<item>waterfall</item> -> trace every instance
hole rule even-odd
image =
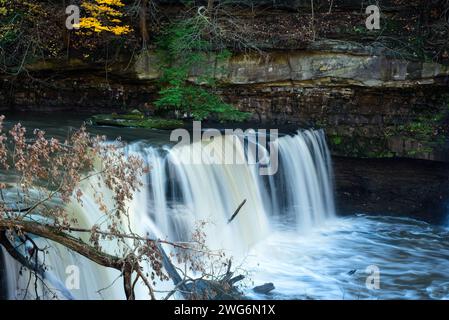
[[[223,249],[229,255],[242,257],[254,245],[269,235],[272,227],[270,221],[275,216],[285,216],[295,221],[299,232],[323,223],[335,215],[331,162],[323,131],[298,131],[295,135],[278,138],[279,154],[279,171],[273,176],[262,176],[257,173],[257,165],[250,165],[242,161],[236,161],[236,164],[194,164],[183,161],[191,153],[196,154],[201,153],[204,146],[201,142],[196,142],[189,146],[177,147],[156,147],[141,141],[130,144],[127,148],[128,154],[140,154],[150,166],[151,172],[143,179],[144,187],[135,195],[134,199],[129,205],[130,219],[135,231],[144,234],[148,232],[157,237],[174,241],[187,240],[194,230],[197,222],[206,221],[207,244],[213,249]],[[69,254],[66,249],[56,246],[57,254],[50,255],[51,273],[64,283],[67,265],[79,265],[81,270],[81,290],[74,290],[74,298],[124,298],[120,282],[99,295],[97,291],[110,285],[118,276],[117,271],[106,271],[76,254]],[[74,203],[71,208],[82,225],[90,226],[102,216],[96,209],[92,193],[84,189],[83,206]],[[18,280],[19,267],[5,252],[9,295],[12,299],[17,297],[17,293],[10,293],[26,280]],[[235,149],[238,160],[245,160],[245,145],[231,136],[226,135],[219,139],[214,139],[212,144],[231,146]],[[239,205],[245,198],[247,201],[231,224],[228,220]],[[146,298],[146,291],[142,289],[137,292],[138,297]],[[113,244],[109,244],[109,251],[114,252]]]
[[[284,207],[277,206],[277,212],[286,211],[294,216],[299,229],[305,230],[316,225],[322,224],[326,219],[335,216],[335,210],[333,194],[332,171],[330,156],[322,131],[303,131],[294,136],[289,136],[282,138],[279,142],[282,173],[282,177],[283,181],[280,186],[276,185],[272,189],[272,193],[277,193],[276,199],[282,197]],[[276,208],[276,204],[272,205]]]

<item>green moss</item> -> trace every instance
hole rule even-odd
[[[333,153],[340,155],[364,158],[388,158],[393,157],[396,155],[389,150],[386,139],[383,137],[365,137],[362,132],[355,132],[351,135],[343,135],[333,134],[329,135],[328,139],[330,147]]]
[[[148,118],[141,114],[133,113],[131,114],[105,114],[95,115],[90,118],[90,122],[94,125],[104,125],[120,127],[135,127],[139,128],[160,129],[164,129],[169,130],[178,128],[183,127],[184,124],[183,121],[174,119],[152,118]]]
[[[419,115],[416,119],[405,125],[401,125],[396,128],[395,135],[407,137],[410,142],[414,143],[420,147],[418,147],[408,151],[408,155],[412,156],[417,154],[430,153],[434,150],[443,147],[447,140],[447,129],[445,124],[449,116],[449,103],[448,107],[438,111],[428,111]]]
[[[332,139],[332,143],[335,145],[340,145],[342,141],[342,138],[339,136],[333,136]]]

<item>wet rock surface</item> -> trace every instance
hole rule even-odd
[[[339,215],[361,213],[413,217],[434,223],[441,223],[446,221],[449,210],[449,164],[441,162],[405,159],[364,159],[333,157],[335,176],[337,208]]]
[[[261,294],[269,294],[273,289],[274,291],[275,287],[273,283],[265,283],[265,284],[258,286],[254,287],[253,290],[255,292]]]

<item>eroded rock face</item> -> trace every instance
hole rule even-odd
[[[405,127],[427,115],[447,116],[449,100],[449,67],[433,63],[421,63],[375,55],[306,51],[273,52],[265,56],[236,54],[227,63],[226,73],[216,75],[222,80],[218,92],[225,100],[243,111],[252,112],[252,122],[277,126],[292,124],[305,127],[325,128],[334,154],[361,157],[387,157],[396,156],[445,161],[449,160],[448,144],[441,136],[437,145],[431,135],[414,137],[413,132]],[[94,71],[88,73],[71,70],[60,73],[45,83],[26,81],[9,85],[5,81],[0,84],[2,93],[13,92],[8,95],[0,94],[0,100],[8,98],[10,102],[1,103],[22,110],[52,110],[69,109],[90,112],[107,112],[138,108],[149,113],[155,111],[152,102],[156,99],[158,90],[156,80],[160,76],[155,55],[149,52],[140,55],[133,70],[124,71],[121,65],[112,66],[107,81],[101,73]],[[201,68],[194,68],[192,72],[192,80],[201,72]],[[432,131],[432,123],[424,123],[426,131]],[[41,64],[35,72],[46,72]]]
[[[425,84],[431,84],[438,83],[438,78],[449,76],[449,67],[431,63],[421,63],[388,58],[384,56],[369,56],[330,52],[308,51],[298,51],[289,53],[271,53],[266,56],[240,55],[233,57],[228,63],[227,68],[228,72],[222,79],[225,83],[234,85],[241,84],[275,84],[283,83],[287,85],[310,87],[314,85],[321,86],[325,85],[334,86],[351,85],[382,88],[401,87],[410,87]]]
[[[236,106],[239,110],[252,112],[252,120],[258,123],[271,123],[276,125],[291,124],[325,128],[335,154],[363,157],[389,157],[396,156],[445,161],[449,161],[449,146],[444,137],[433,137],[430,132],[435,123],[425,120],[431,115],[440,115],[448,118],[449,90],[449,67],[434,63],[425,63],[392,58],[374,48],[364,47],[350,47],[351,52],[344,53],[342,45],[327,41],[315,45],[315,50],[305,51],[272,52],[266,55],[246,54],[237,54],[224,63],[226,73],[217,75],[223,84],[219,91],[226,101]],[[136,73],[140,79],[153,80],[159,76],[156,71],[149,66],[145,73],[137,68]],[[192,80],[201,73],[201,68],[194,68],[192,72]],[[426,133],[414,132],[413,124]]]
[[[358,157],[388,157],[397,156],[446,161],[448,157],[446,146],[444,139],[436,144],[432,150],[424,147],[424,143],[436,140],[432,132],[425,136],[416,137],[410,124],[420,124],[425,129],[431,131],[433,124],[427,121],[419,122],[422,115],[442,115],[447,113],[447,89],[443,87],[435,87],[427,86],[408,88],[385,88],[381,90],[368,87],[320,86],[313,87],[279,86],[262,87],[258,86],[234,86],[223,93],[228,101],[242,110],[251,112],[253,121],[263,123],[270,123],[274,126],[285,124],[297,124],[304,127],[325,128],[330,143],[334,154]]]
[[[384,157],[397,156],[436,160],[449,160],[449,146],[432,122],[426,123],[421,120],[432,115],[444,116],[449,102],[449,65],[421,61],[449,62],[446,50],[435,45],[448,37],[439,28],[431,29],[443,19],[437,13],[443,1],[406,0],[383,0],[378,2],[382,12],[382,31],[368,31],[365,26],[365,3],[353,0],[330,1],[326,0],[313,0],[314,10],[312,17],[311,2],[307,0],[245,1],[227,1],[232,18],[218,14],[217,20],[223,31],[223,43],[235,53],[230,59],[217,67],[226,71],[216,73],[222,84],[217,91],[226,100],[241,110],[253,112],[252,121],[278,127],[287,124],[325,128],[334,154],[361,157]],[[159,63],[153,50],[134,55],[132,62],[129,55],[107,66],[97,61],[89,63],[73,58],[68,61],[42,61],[26,66],[33,78],[20,78],[2,77],[0,84],[0,110],[71,110],[101,113],[137,108],[148,113],[153,113],[158,91],[157,80],[160,75]],[[160,30],[154,30],[155,36],[173,20],[186,18],[185,9],[178,0],[160,1]],[[242,39],[264,53],[244,54],[240,43]],[[195,80],[205,67],[197,66],[191,70],[191,81]],[[431,56],[419,56],[424,50]],[[217,62],[211,56],[210,66]]]
[[[325,51],[320,51],[313,51],[271,52],[263,55],[257,54],[237,54],[225,62],[220,64],[219,68],[227,71],[218,77],[224,85],[246,85],[259,84],[269,86],[297,86],[310,87],[314,85],[319,86],[360,86],[382,88],[390,88],[395,87],[399,88],[442,83],[445,77],[449,77],[449,66],[432,63],[426,63],[389,58],[384,55],[370,55]],[[154,53],[149,52],[139,56],[135,65],[136,78],[143,80],[154,80],[160,77],[157,60]],[[198,67],[192,70],[192,80],[202,73],[202,69]],[[211,59],[210,64],[214,64],[215,60]]]

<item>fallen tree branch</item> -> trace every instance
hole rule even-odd
[[[17,251],[16,249],[11,243],[6,235],[6,231],[2,231],[1,233],[0,231],[0,243],[11,256],[12,257],[22,265],[27,268],[34,271],[37,274],[43,278],[45,278],[45,271],[43,267],[37,264],[37,265],[33,263],[31,259],[28,259]]]
[[[189,242],[172,242],[167,240],[157,239],[153,239],[132,234],[127,234],[107,232],[108,231],[95,230],[95,234],[96,233],[106,236],[113,236],[119,238],[129,239],[136,240],[145,241],[169,245],[176,248],[204,253],[207,253],[203,250],[200,250],[184,244]],[[93,231],[90,229],[70,227],[65,227],[61,226],[60,229],[72,232],[90,233]],[[217,255],[213,253],[207,252],[208,254]]]
[[[234,213],[228,221],[228,224],[234,220],[234,219],[240,211],[242,207],[243,207],[247,200],[246,198],[238,207],[235,211]]]
[[[123,260],[117,257],[100,251],[90,245],[63,232],[57,228],[50,226],[34,222],[0,219],[0,231],[3,232],[7,230],[18,230],[36,235],[56,242],[102,266],[113,268],[121,271],[124,263]]]
[[[50,290],[43,281],[48,280],[49,276],[44,266],[40,264],[36,252],[34,260],[30,257],[29,259],[20,253],[13,245],[8,238],[5,231],[0,231],[0,245],[2,245],[11,257],[21,264],[22,266],[35,273],[36,279],[40,279],[44,284],[44,286]],[[74,298],[72,294],[60,283],[56,284],[57,280],[53,279],[52,282],[50,278],[50,282],[60,288],[60,292],[68,299],[73,300]],[[32,240],[30,239],[25,241]]]

